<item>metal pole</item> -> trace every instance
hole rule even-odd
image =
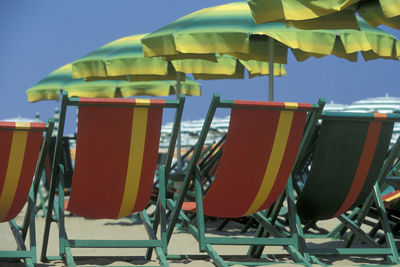
[[[269,69],[269,91],[268,100],[270,101],[274,101],[274,40],[273,38],[269,38],[268,47]]]
[[[178,171],[182,170],[182,166],[181,149],[181,133],[179,128],[177,139],[177,143],[176,148],[177,146],[177,165]],[[181,77],[182,73],[181,72],[177,72],[176,80],[177,78],[176,91],[176,96],[178,100],[181,93]]]

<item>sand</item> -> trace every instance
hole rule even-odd
[[[131,218],[125,218],[118,220],[91,220],[82,218],[77,216],[70,215],[66,217],[67,233],[70,238],[97,239],[113,239],[148,238],[144,228],[135,217]],[[145,249],[73,249],[73,254],[75,257],[75,262],[80,265],[108,265],[112,266],[117,265],[156,265],[157,262],[154,255],[152,261],[146,261],[140,258],[145,254]],[[215,266],[206,253],[200,253],[196,241],[192,236],[181,229],[177,228],[174,233],[168,248],[169,254],[189,255],[187,259],[169,260],[170,266]],[[333,257],[320,260],[325,264],[340,266],[383,264],[385,263],[383,259],[378,257]],[[229,222],[227,226],[221,232],[216,230],[222,221],[216,220],[207,222],[207,233],[213,236],[252,236],[254,233],[254,228],[245,234],[240,234],[243,225],[235,222]],[[15,242],[9,228],[8,223],[0,223],[0,250],[14,249]],[[239,246],[215,246],[219,254],[233,255],[244,255],[247,251],[247,247]],[[40,211],[36,219],[36,227],[38,255],[38,259],[40,259],[41,247],[43,238],[44,220]],[[269,247],[264,250],[264,253],[271,252],[280,253],[282,254],[274,260],[285,265],[294,265],[284,249],[280,247]],[[51,229],[48,255],[57,255],[58,251],[57,225],[53,224]],[[331,241],[324,239],[308,239],[310,246],[320,246],[331,247],[341,241]],[[52,266],[58,267],[66,265],[61,261],[52,261],[48,263],[38,262],[37,267]],[[339,222],[334,219],[319,224],[326,229],[331,229]],[[24,263],[10,263],[0,262],[0,267],[6,266],[15,267],[24,266]],[[22,212],[16,219],[17,223],[22,221]],[[230,258],[236,260],[234,256]],[[284,266],[281,264],[277,266]]]

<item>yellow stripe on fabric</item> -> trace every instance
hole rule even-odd
[[[16,192],[20,177],[20,173],[21,173],[28,134],[28,132],[24,131],[15,131],[13,134],[12,141],[9,158],[7,170],[3,187],[0,197],[0,220],[2,222],[7,215],[12,204]],[[17,123],[16,127],[25,127],[26,124]]]
[[[19,129],[30,129],[31,127],[31,126],[30,122],[16,122],[16,128]]]
[[[124,189],[124,193],[118,217],[124,217],[129,215],[134,207],[136,200],[139,187],[140,178],[142,166],[144,151],[146,133],[148,112],[148,108],[142,107],[135,107],[134,111],[131,134],[131,138],[129,155],[127,172],[125,185]],[[150,100],[146,101],[150,103]]]
[[[264,176],[264,177],[258,192],[252,204],[248,210],[244,215],[248,215],[254,213],[261,207],[268,197],[277,177],[286,148],[287,143],[290,131],[294,113],[293,111],[281,111],[277,129],[275,136],[274,142],[271,153]]]
[[[398,194],[395,194],[392,196],[384,200],[384,202],[389,202],[395,199],[400,197],[400,193],[396,193]]]
[[[298,103],[292,102],[284,102],[285,106],[285,108],[290,109],[297,109],[298,107]]]
[[[137,105],[138,104],[149,106],[150,104],[150,99],[137,99],[135,100]],[[135,111],[136,113],[136,108]]]

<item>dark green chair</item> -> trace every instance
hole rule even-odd
[[[169,172],[185,99],[182,95],[179,100],[149,99],[115,99],[93,98],[69,98],[65,92],[62,99],[60,115],[60,124],[56,143],[51,177],[49,201],[44,234],[41,258],[42,262],[63,259],[68,266],[76,266],[71,248],[140,248],[155,249],[160,266],[169,266],[165,256],[167,252],[166,225],[166,219],[165,174]],[[125,240],[75,239],[68,238],[66,227],[68,223],[64,209],[77,216],[92,219],[118,219],[138,212],[148,235],[148,239],[144,240],[129,239]],[[64,208],[64,194],[63,167],[60,163],[62,147],[62,139],[67,110],[71,106],[77,106],[79,111],[76,141],[76,156],[71,188],[68,200]],[[166,164],[159,169],[159,184],[160,190],[153,222],[149,218],[146,209],[151,197],[157,164],[163,111],[168,108],[175,111],[175,120],[170,142]],[[59,230],[59,256],[47,256],[47,251],[50,229],[52,222],[57,222]],[[156,236],[159,225],[161,230],[160,239]],[[58,197],[58,205],[53,203]],[[144,255],[144,259],[149,260],[149,256]]]
[[[33,267],[36,262],[36,243],[35,214],[34,207],[40,181],[40,174],[44,167],[45,156],[47,152],[51,135],[54,125],[54,120],[49,120],[48,126],[46,123],[16,122],[0,122],[0,223],[8,222],[15,239],[17,247],[15,251],[9,250],[0,251],[0,261],[16,260],[23,259],[26,266]],[[27,203],[24,220],[20,227],[14,220],[24,207]],[[25,242],[28,232],[29,229],[29,245],[28,249]],[[12,243],[9,248],[13,247]]]
[[[392,166],[393,162],[399,151],[399,141],[392,147],[389,154],[389,148],[394,122],[400,120],[400,116],[392,114],[327,113],[321,116],[321,124],[319,128],[311,163],[311,167],[304,185],[298,197],[296,206],[299,217],[303,223],[312,222],[336,218],[341,221],[341,226],[330,233],[331,238],[340,231],[342,236],[345,230],[350,230],[349,238],[344,247],[330,249],[314,248],[305,245],[303,249],[306,255],[311,255],[312,260],[318,264],[317,255],[325,256],[330,255],[359,255],[368,256],[372,255],[385,257],[391,263],[398,263],[398,253],[388,221],[386,213],[381,197],[379,185]],[[386,242],[383,246],[379,244],[360,228],[368,211],[373,203],[377,207],[379,221],[383,228]],[[360,238],[368,247],[354,247],[354,235]]]
[[[254,245],[281,246],[285,248],[294,261],[307,265],[306,259],[302,255],[299,243],[299,234],[296,227],[296,220],[291,183],[290,174],[296,159],[299,148],[307,142],[309,132],[315,127],[317,115],[321,112],[323,106],[307,104],[293,103],[228,100],[222,100],[216,94],[213,99],[203,126],[202,131],[177,201],[169,200],[168,205],[173,211],[168,227],[167,239],[170,239],[176,223],[179,217],[199,243],[200,252],[207,252],[217,266],[225,266],[229,264],[214,250],[213,245]],[[213,118],[217,108],[225,108],[231,111],[229,129],[216,173],[207,192],[204,192],[201,182],[201,170],[198,165],[198,159]],[[210,237],[205,233],[204,216],[210,216],[222,218],[237,218],[245,216],[252,216],[272,234],[269,238],[246,237],[240,238],[227,236],[223,237]],[[290,220],[290,236],[284,236],[276,230],[273,224],[265,215],[263,211],[271,206],[285,189],[287,185]],[[193,183],[195,191],[195,202],[186,202],[187,192]],[[192,223],[187,214],[196,212],[196,220]],[[241,261],[239,265],[255,264]],[[266,263],[261,260],[258,264]]]

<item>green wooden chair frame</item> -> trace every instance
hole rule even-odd
[[[199,139],[181,189],[179,197],[176,202],[170,199],[167,203],[168,207],[173,210],[168,226],[167,239],[171,238],[175,225],[179,218],[187,226],[189,231],[199,243],[199,252],[207,252],[217,266],[228,266],[227,262],[214,250],[213,245],[248,245],[283,246],[297,263],[309,264],[302,255],[299,236],[296,226],[296,218],[292,185],[290,174],[292,165],[296,159],[298,149],[310,142],[309,134],[315,128],[318,116],[322,111],[324,104],[322,99],[318,105],[304,104],[295,104],[271,102],[221,100],[217,93],[213,98]],[[283,169],[287,169],[287,175],[283,172],[279,174],[280,178],[275,179],[274,190],[267,194],[267,199],[256,209],[248,214],[253,217],[268,230],[272,237],[265,238],[261,237],[244,238],[216,237],[207,237],[205,233],[204,215],[220,217],[243,217],[234,213],[243,212],[236,208],[237,201],[231,205],[233,212],[229,215],[222,215],[215,211],[204,210],[206,202],[203,201],[203,189],[200,182],[201,172],[197,164],[201,150],[217,108],[231,108],[231,126],[234,111],[236,114],[245,110],[240,123],[249,118],[249,114],[255,114],[259,116],[263,116],[262,120],[267,126],[261,126],[263,134],[256,133],[264,138],[264,131],[272,131],[271,138],[266,141],[276,144],[274,139],[278,126],[278,122],[282,122],[280,115],[293,114],[293,126],[290,126],[290,133],[297,136],[296,142],[291,143],[292,139],[287,138],[288,149],[294,153],[285,153],[281,162],[290,162]],[[291,235],[287,237],[280,234],[262,210],[272,204],[279,195],[279,191],[284,191],[286,183],[287,187],[290,216]],[[188,191],[191,184],[195,186],[196,201],[193,210],[198,216],[194,225],[182,209]],[[229,132],[224,148],[224,153],[228,154],[233,151],[228,149],[228,141],[232,145],[236,141],[229,141]],[[253,168],[243,165],[232,164],[232,168],[246,170]],[[269,262],[256,262],[239,262],[236,264],[245,265],[264,264]],[[222,170],[221,161],[213,184],[218,178],[218,173]],[[253,132],[245,126],[241,132]],[[303,120],[300,124],[297,120],[300,113]],[[209,200],[207,208],[212,210],[213,206]],[[211,190],[212,184],[208,192],[204,196],[205,201]],[[246,145],[255,141],[245,139]],[[288,154],[292,155],[292,159],[286,158]],[[252,121],[252,125],[257,125],[256,121]],[[271,153],[272,149],[270,146],[267,150]],[[262,173],[267,172],[267,166]],[[168,257],[177,257],[175,254]],[[267,174],[262,176],[270,178]],[[282,141],[277,146],[281,147]],[[281,182],[281,186],[275,186]],[[225,154],[223,154],[221,159],[222,161]],[[282,136],[286,134],[279,132]]]
[[[5,171],[0,180],[0,207],[2,210],[0,217],[0,222],[8,222],[15,239],[17,246],[17,251],[8,250],[0,251],[0,259],[9,260],[23,259],[26,266],[32,267],[37,263],[36,250],[35,202],[40,182],[40,175],[44,167],[45,157],[48,151],[50,138],[54,127],[54,120],[50,119],[47,125],[44,123],[26,123],[4,122],[0,122],[0,134],[2,138],[6,138],[1,142],[1,148],[2,155],[0,165],[0,170]],[[24,218],[22,225],[18,225],[14,219],[21,211],[25,203],[28,203]],[[25,241],[29,231],[29,248],[28,250]]]
[[[75,266],[71,248],[88,248],[92,247],[111,248],[146,248],[150,251],[155,250],[160,266],[169,266],[165,256],[167,252],[165,198],[165,181],[171,165],[185,100],[184,96],[180,96],[179,100],[167,100],[153,99],[149,100],[127,99],[110,99],[68,98],[67,92],[63,92],[60,113],[60,121],[55,150],[52,171],[48,209],[42,247],[41,260],[45,262],[52,260],[64,260],[68,266]],[[64,194],[62,176],[63,167],[60,163],[61,145],[66,117],[66,112],[68,106],[77,106],[82,109],[100,108],[102,113],[113,112],[108,121],[112,121],[115,116],[120,116],[121,112],[115,109],[120,108],[138,111],[138,118],[155,119],[156,126],[147,125],[145,139],[143,146],[151,146],[152,151],[147,153],[148,148],[143,148],[143,164],[148,164],[142,170],[147,173],[145,179],[141,170],[139,176],[137,193],[134,206],[123,213],[125,196],[129,197],[122,188],[123,195],[120,206],[116,212],[107,211],[107,214],[103,214],[103,204],[99,203],[100,199],[93,200],[92,205],[96,207],[98,214],[92,214],[86,216],[85,212],[92,212],[91,209],[79,207],[79,197],[85,197],[85,192],[80,193],[78,189],[82,184],[78,184],[79,180],[77,173],[79,158],[79,146],[79,142],[89,141],[80,138],[79,121],[78,120],[77,146],[74,173],[68,207],[71,212],[79,216],[94,218],[110,218],[114,219],[131,215],[134,212],[138,212],[149,236],[149,240],[98,240],[68,239],[65,226]],[[175,115],[173,132],[171,136],[166,164],[160,167],[159,176],[160,193],[158,199],[157,209],[154,220],[151,221],[145,209],[150,199],[157,161],[159,137],[161,130],[162,111],[164,108],[175,109]],[[51,222],[56,222],[59,229],[59,256],[47,256],[47,251]],[[123,130],[135,128],[135,117],[132,122],[133,113],[131,113],[130,122],[132,126],[126,125],[121,129],[110,129],[109,131],[117,131],[122,134]],[[156,237],[159,224],[161,229],[161,239]],[[132,142],[129,149],[133,153],[137,151],[131,147],[137,142]],[[134,138],[134,129],[129,135],[129,140]],[[149,260],[152,253],[148,252],[144,259]],[[147,116],[139,116],[144,113],[138,110],[147,110]],[[112,148],[114,153],[119,153],[119,149]],[[90,139],[97,134],[94,130]],[[108,169],[115,169],[116,167],[107,166]],[[93,144],[97,147],[105,144]],[[142,127],[135,129],[143,129],[142,124],[138,124]],[[118,143],[119,138],[113,137]],[[119,128],[121,122],[115,126]],[[88,120],[81,124],[87,124]],[[125,168],[130,167],[131,162]],[[72,203],[75,196],[75,204]],[[58,204],[56,199],[58,194]],[[91,174],[86,176],[95,176]],[[128,156],[132,153],[128,152]]]
[[[36,206],[36,216],[38,216],[38,213],[41,209],[42,211],[41,217],[47,217],[47,203],[49,195],[50,182],[51,178],[51,172],[52,161],[54,158],[54,154],[56,142],[56,136],[53,136],[50,141],[50,144],[48,154],[46,158],[45,166],[41,176],[42,184],[41,182],[41,187],[38,191],[39,202]],[[73,170],[73,166],[72,162],[69,141],[72,139],[76,139],[76,137],[64,136],[62,143],[62,155],[61,160],[64,170],[63,174],[64,174],[65,187],[64,192],[68,195],[70,190],[72,179]]]

